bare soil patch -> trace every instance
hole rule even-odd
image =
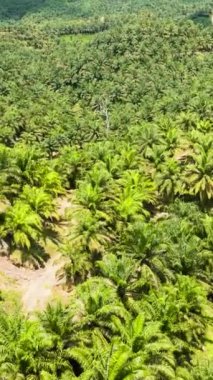
[[[62,267],[64,263],[60,256],[50,259],[44,267],[37,270],[33,270],[15,266],[7,257],[0,257],[0,273],[2,278],[1,281],[1,288],[4,290],[15,290],[19,292],[21,296],[21,300],[24,312],[31,312],[35,310],[43,310],[57,289],[58,295],[64,295],[64,291],[62,287],[64,281],[58,278],[58,272]]]
[[[64,280],[60,278],[58,274],[64,265],[65,261],[61,254],[57,245],[49,243],[47,247],[47,253],[51,256],[44,267],[36,270],[16,266],[6,257],[0,257],[0,289],[8,291],[15,291],[20,294],[21,303],[25,312],[31,312],[44,309],[49,301],[55,297],[60,298],[62,301],[68,297],[68,293],[63,288]],[[65,197],[58,199],[58,211],[60,216],[62,217],[66,214],[66,209],[71,206],[70,200]],[[67,226],[65,225],[59,228],[62,236],[66,233]]]

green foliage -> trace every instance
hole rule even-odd
[[[193,12],[193,16],[199,18],[199,10],[202,9],[207,9],[207,11],[200,12],[201,13],[200,17],[205,17],[210,5],[209,2],[203,1],[201,3],[196,0],[191,0],[186,3],[182,0],[178,4],[174,1],[153,1],[151,4],[143,0],[133,0],[132,2],[128,1],[124,2],[120,0],[109,0],[105,1],[101,0],[96,1],[92,0],[81,0],[76,3],[72,1],[60,0],[45,0],[47,1],[39,0],[35,2],[32,0],[19,0],[18,4],[15,0],[10,0],[9,4],[5,0],[1,0],[1,16],[8,17],[12,17],[16,18],[21,17],[26,13],[34,13],[38,10],[42,16],[51,17],[58,15],[66,17],[68,15],[74,17],[88,17],[96,15],[103,15],[117,13],[122,13],[135,12],[141,9],[148,9],[152,10],[157,7],[158,14],[165,15],[185,15]]]
[[[31,241],[39,239],[42,233],[42,225],[41,220],[38,214],[32,210],[28,204],[18,201],[13,206],[9,208],[5,217],[5,222],[2,229],[2,237],[7,237],[12,239],[12,244],[22,248],[26,247],[28,250],[31,246]]]
[[[70,295],[67,304],[53,303],[37,315],[24,316],[19,310],[7,312],[2,298],[0,312],[0,379],[53,380],[212,380],[209,348],[211,344],[207,331],[212,328],[213,221],[212,208],[213,195],[212,114],[212,27],[199,25],[199,18],[208,16],[210,2],[194,0],[169,1],[119,0],[40,1],[24,0],[7,2],[2,0],[0,6],[0,65],[1,69],[0,88],[0,251],[10,255],[15,250],[31,259],[36,256],[37,264],[43,264],[46,238],[52,238],[64,228],[58,247],[66,258],[64,270]],[[62,217],[63,201],[68,193],[69,203],[66,215]],[[203,350],[206,354],[207,361],[198,360]],[[54,226],[62,221],[58,229]]]
[[[24,316],[17,314],[8,316],[5,312],[1,310],[0,321],[1,338],[0,343],[1,356],[0,361],[0,375],[2,378],[15,379],[25,379],[30,378],[37,379],[41,378],[42,373],[56,374],[56,369],[63,367],[63,362],[59,356],[53,356],[51,352],[53,345],[53,341],[51,335],[47,334],[38,323],[27,320]]]

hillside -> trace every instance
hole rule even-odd
[[[213,28],[208,14],[212,4],[208,1],[176,1],[160,0],[104,1],[14,0],[0,3],[0,254],[0,292],[0,380],[213,380],[213,334],[213,152]]]
[[[173,0],[155,0],[151,1],[143,0],[128,0],[124,1],[120,0],[77,0],[79,1],[71,0],[9,0],[1,0],[0,7],[0,14],[2,18],[12,18],[16,19],[33,14],[39,13],[41,16],[50,18],[54,16],[73,17],[71,18],[82,17],[92,17],[100,15],[112,15],[116,13],[133,13],[140,10],[148,10],[156,12],[157,15],[165,16],[180,17],[180,16],[185,17],[188,15],[192,14],[198,10],[204,10],[208,12],[211,8],[212,4],[210,0],[187,0],[189,1],[181,0],[177,1]]]

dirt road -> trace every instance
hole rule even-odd
[[[1,281],[1,288],[4,290],[9,290],[10,288],[19,292],[20,292],[24,312],[31,312],[35,310],[40,310],[44,309],[46,305],[53,295],[56,289],[63,281],[58,279],[57,273],[63,265],[63,260],[60,259],[60,256],[57,257],[50,259],[47,263],[45,267],[37,270],[33,270],[15,266],[5,257],[0,257],[0,272],[4,277],[3,281]]]

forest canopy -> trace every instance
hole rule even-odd
[[[0,380],[75,380],[213,380],[213,208],[213,29],[209,15],[212,5],[209,1],[187,0],[174,1],[116,0],[71,0],[30,0],[10,1],[0,0],[0,253],[15,265],[31,269],[34,274],[52,260],[50,247],[57,252],[61,266],[58,276],[64,280],[63,291],[41,310],[34,310],[27,314],[23,307],[21,295],[6,288],[8,277],[0,271]],[[16,291],[18,279],[13,279],[12,285]]]
[[[106,0],[56,0],[1,0],[0,7],[0,14],[2,18],[20,18],[31,13],[39,13],[45,17],[50,18],[54,16],[54,15],[66,17],[66,16],[74,18],[77,17],[93,17],[99,15],[111,15],[117,13],[133,13],[143,9],[153,11],[162,16],[171,16],[175,17],[185,16],[196,11],[203,11],[207,12],[211,10],[212,4],[209,0],[187,0],[189,1],[181,0],[155,0],[151,1],[143,0]]]

